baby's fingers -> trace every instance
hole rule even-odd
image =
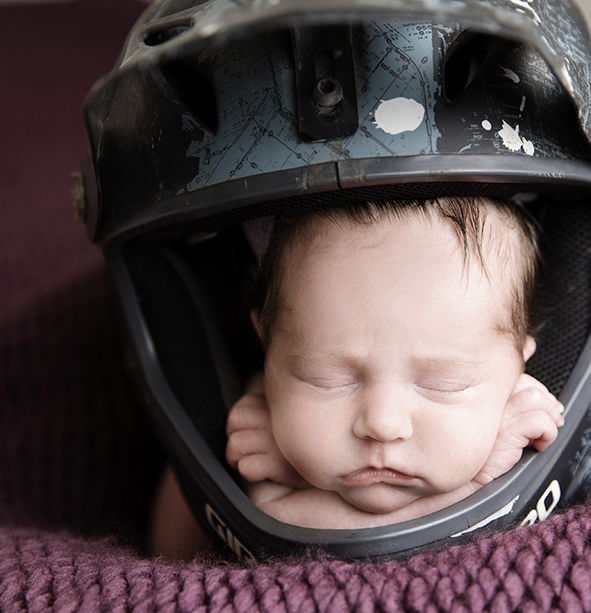
[[[564,424],[564,416],[563,418],[564,407],[546,388],[539,384],[540,386],[526,388],[511,396],[507,404],[508,415],[515,415],[526,414],[532,411],[541,411],[547,413],[552,419],[558,428]]]
[[[549,413],[543,410],[533,410],[516,418],[513,424],[516,434],[523,439],[525,443],[530,442],[539,451],[543,451],[549,447],[557,437],[559,424],[555,420]]]
[[[513,390],[509,399],[509,403],[516,401],[523,403],[530,403],[524,408],[542,408],[549,411],[553,417],[557,422],[562,421],[558,418],[564,411],[564,406],[560,402],[548,389],[545,385],[530,375],[524,373],[519,378]]]
[[[292,488],[301,489],[310,486],[284,458],[265,453],[245,456],[238,461],[237,468],[241,476],[248,481],[254,483],[265,481],[271,481],[277,484]]]
[[[530,375],[526,373],[522,373],[519,377],[514,387],[512,392],[512,396],[521,392],[526,389],[531,388],[539,389],[541,391],[547,394],[551,394],[545,385]]]
[[[268,480],[277,483],[281,483],[285,480],[285,476],[283,468],[279,462],[268,454],[255,454],[245,456],[240,459],[237,464],[237,470],[244,479],[252,483],[254,483]]]
[[[270,415],[265,397],[259,394],[247,394],[238,400],[228,415],[226,426],[226,434],[229,436],[236,431],[250,429],[264,429],[270,427]]]
[[[226,459],[231,467],[236,468],[239,460],[246,456],[258,454],[267,454],[273,449],[273,442],[269,432],[267,430],[253,429],[237,430],[229,435],[226,446]]]

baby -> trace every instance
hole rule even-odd
[[[537,347],[531,335],[539,256],[534,229],[516,204],[494,200],[465,198],[418,202],[369,203],[309,212],[279,221],[259,269],[260,296],[251,316],[266,353],[264,374],[233,407],[228,418],[227,460],[248,483],[248,496],[261,509],[282,522],[316,528],[361,528],[379,526],[423,516],[464,498],[511,468],[529,443],[542,452],[554,441],[563,422],[561,405],[542,384],[524,373],[524,365]]]

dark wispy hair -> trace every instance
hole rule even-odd
[[[538,299],[540,293],[541,259],[535,222],[519,204],[503,200],[483,198],[446,198],[432,200],[387,201],[351,203],[306,211],[277,219],[269,244],[259,263],[251,295],[251,307],[257,310],[259,315],[259,332],[264,346],[268,346],[272,327],[283,304],[282,275],[288,248],[301,238],[315,237],[317,221],[323,220],[338,224],[345,222],[367,225],[377,223],[384,219],[399,219],[418,214],[427,218],[434,215],[449,222],[455,231],[463,251],[465,266],[469,263],[471,255],[475,255],[487,277],[486,252],[505,253],[520,270],[508,270],[511,329],[505,331],[514,334],[517,347],[523,346],[526,335],[534,333],[537,325]],[[497,232],[493,225],[490,232],[486,232],[489,211],[496,211],[509,229],[516,232],[518,241],[507,241],[507,232]]]

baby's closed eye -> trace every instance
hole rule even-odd
[[[297,379],[313,388],[326,391],[352,389],[356,387],[358,383],[357,378],[351,373],[344,369],[325,369],[321,370],[317,369],[303,370],[295,370],[294,374]]]
[[[417,361],[409,374],[409,379],[419,394],[438,400],[451,402],[463,397],[464,395],[483,381],[483,369],[479,363],[472,364],[465,361],[447,360],[434,360]]]
[[[462,379],[434,378],[419,379],[414,382],[414,387],[420,394],[436,400],[450,400],[460,396],[463,392],[467,392],[473,386],[473,382]]]
[[[357,387],[357,382],[354,378],[340,377],[333,378],[331,377],[307,377],[301,379],[306,383],[321,390],[340,390]]]

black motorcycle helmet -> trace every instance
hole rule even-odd
[[[590,487],[591,455],[591,346],[587,343],[591,324],[591,129],[589,102],[591,47],[582,18],[568,0],[358,0],[160,0],[151,5],[132,30],[116,68],[93,88],[85,107],[91,154],[76,179],[76,205],[91,238],[102,246],[118,288],[135,357],[136,371],[149,411],[197,518],[241,557],[254,557],[264,552],[291,552],[314,543],[339,556],[376,557],[413,552],[434,544],[455,543],[485,527],[495,529],[542,520],[562,505],[584,499]],[[254,369],[261,367],[262,357],[249,348],[246,318],[241,316],[246,272],[254,260],[239,226],[244,221],[337,203],[387,199],[429,198],[454,195],[514,198],[527,206],[543,228],[549,269],[538,349],[527,370],[546,384],[566,404],[565,423],[552,447],[541,453],[526,449],[520,462],[509,472],[457,504],[416,520],[365,530],[315,530],[284,524],[264,514],[248,500],[224,460],[226,413]]]

